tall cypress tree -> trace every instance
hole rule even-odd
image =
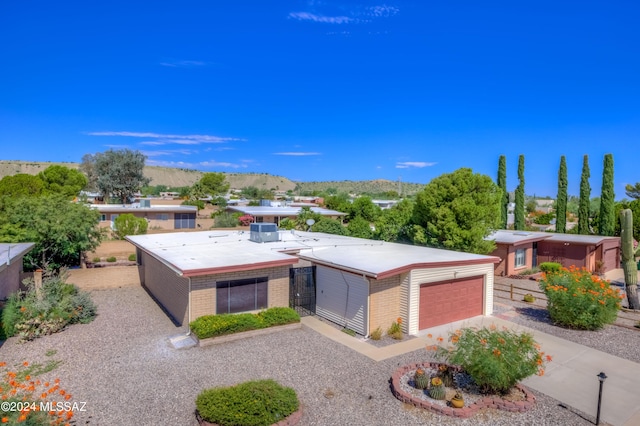
[[[507,191],[506,172],[506,157],[502,154],[499,159],[499,164],[497,180],[497,184],[502,191],[501,206],[501,225],[502,229],[506,229],[507,227],[508,210],[509,196]]]
[[[611,236],[614,234],[615,226],[615,206],[614,181],[613,183],[614,171],[613,158],[612,154],[605,154],[604,159],[603,176],[601,194],[601,199],[599,215],[599,235]]]
[[[518,165],[518,175],[519,183],[516,189],[515,197],[514,226],[514,230],[525,230],[525,213],[524,215],[525,208],[524,204],[525,192],[524,188],[525,184],[524,173],[524,155],[520,155]]]
[[[578,213],[578,234],[590,234],[589,222],[590,194],[591,190],[589,182],[590,174],[588,159],[588,155],[584,155],[582,173],[580,187],[580,195]]]
[[[566,221],[567,199],[567,188],[568,184],[567,177],[566,159],[565,156],[561,156],[561,158],[558,176],[558,189],[556,203],[556,232],[562,233],[566,233]]]

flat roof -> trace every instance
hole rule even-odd
[[[110,204],[92,204],[90,207],[99,211],[100,212],[133,212],[137,211],[148,212],[187,212],[192,213],[197,212],[197,206],[179,205],[152,205],[149,207],[142,207],[137,203],[129,205],[124,205],[120,204],[116,205]]]
[[[34,248],[35,243],[28,242],[26,243],[0,243],[0,271],[6,268],[13,260],[18,258],[26,254]]]
[[[539,241],[551,237],[551,233],[531,231],[498,230],[484,238],[487,240],[493,240],[497,243],[504,244],[511,244],[516,245],[531,242]]]
[[[320,233],[296,231],[279,231],[279,242],[257,243],[249,240],[250,231],[202,231],[200,232],[184,232],[128,236],[127,240],[172,268],[178,275],[189,276],[206,275],[295,264],[301,258],[317,263],[349,270],[369,276],[380,278],[397,274],[410,269],[473,264],[494,263],[500,260],[495,257],[425,247],[415,246]]]
[[[486,237],[487,240],[494,240],[496,243],[517,245],[525,243],[538,241],[561,242],[590,245],[597,245],[606,240],[613,240],[620,239],[619,237],[592,235],[573,234],[526,231],[503,230],[499,230]]]
[[[287,206],[283,207],[261,206],[228,206],[227,209],[237,211],[255,216],[294,216],[299,214],[303,208],[300,207],[295,207]],[[317,207],[310,207],[310,211],[326,216],[344,216],[347,214],[338,211]]]

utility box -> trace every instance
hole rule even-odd
[[[250,241],[261,243],[272,242],[279,241],[279,237],[277,225],[274,223],[251,223],[250,226]]]

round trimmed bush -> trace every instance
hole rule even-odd
[[[540,286],[547,296],[547,307],[550,317],[554,323],[573,329],[598,330],[606,324],[614,323],[620,308],[621,293],[607,281],[592,275],[586,268],[579,269],[572,266],[568,269],[564,268],[557,273],[547,274],[540,282]]]
[[[203,420],[223,426],[268,426],[278,422],[289,416],[298,410],[299,404],[295,391],[289,387],[284,387],[273,380],[269,379],[245,382],[231,387],[220,387],[205,390],[199,394],[196,400],[197,412]]]

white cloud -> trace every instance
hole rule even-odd
[[[161,161],[150,159],[146,161],[146,165],[163,167],[178,168],[195,168],[195,164],[191,163],[179,161]]]
[[[205,167],[223,167],[236,169],[241,168],[248,168],[247,164],[239,164],[227,162],[221,162],[213,160],[208,161],[200,162],[199,165]]]
[[[190,68],[204,66],[206,65],[206,62],[201,61],[185,60],[175,60],[171,61],[165,61],[160,63],[161,66],[169,67],[184,68]]]
[[[399,9],[393,6],[389,6],[385,4],[383,5],[374,6],[368,8],[369,15],[375,17],[388,17],[396,15],[399,11]]]
[[[193,151],[184,149],[186,150],[170,150],[148,151],[142,151],[142,155],[143,154],[148,157],[166,156],[171,155],[179,154],[186,155],[191,155],[197,152]]]
[[[288,17],[302,21],[310,21],[322,23],[338,24],[342,24],[349,23],[356,21],[356,19],[345,16],[329,16],[319,15],[307,12],[291,12]]]
[[[106,136],[142,138],[155,139],[153,140],[141,142],[141,145],[157,146],[170,144],[193,145],[205,144],[224,143],[231,141],[242,141],[245,139],[227,137],[223,137],[208,135],[188,135],[162,134],[150,132],[107,131],[103,131],[101,132],[86,132],[85,134],[93,136]]]
[[[276,152],[278,153],[273,153],[273,155],[288,156],[314,156],[321,155],[321,153],[317,152]]]
[[[397,162],[396,164],[396,168],[406,169],[407,168],[420,168],[429,167],[434,165],[438,163],[434,162]]]

